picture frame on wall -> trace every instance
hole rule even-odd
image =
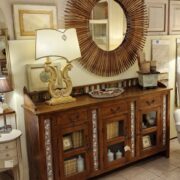
[[[144,150],[146,148],[148,148],[152,146],[151,140],[149,135],[145,135],[147,136],[143,136],[142,142]]]
[[[15,4],[13,5],[14,17],[14,21],[15,33],[16,39],[34,39],[35,37],[35,31],[38,29],[51,28],[56,29],[57,27],[57,13],[56,6],[52,5],[37,5],[19,4]]]
[[[26,65],[27,83],[27,87],[29,92],[34,92],[47,91],[48,89],[48,82],[50,75],[51,74],[46,73],[44,68],[44,64],[28,64]],[[56,66],[57,72],[57,84],[61,89],[63,85],[62,86],[61,68],[61,67],[60,63],[54,63],[55,68]]]
[[[5,55],[4,51],[6,48],[5,37],[4,36],[0,36],[0,60],[2,60],[6,59],[6,55]]]

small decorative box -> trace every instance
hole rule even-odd
[[[157,87],[158,83],[158,76],[159,72],[147,73],[138,72],[139,85],[144,88],[153,87]]]

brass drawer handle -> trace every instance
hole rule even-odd
[[[72,123],[76,121],[80,118],[79,114],[76,114],[76,115],[69,117],[69,118]]]
[[[114,113],[116,113],[120,111],[121,109],[119,106],[115,108],[111,108],[111,112]]]
[[[155,103],[155,100],[154,99],[150,101],[146,101],[146,104],[151,105]]]

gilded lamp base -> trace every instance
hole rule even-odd
[[[60,97],[56,98],[54,97],[47,101],[45,102],[49,105],[55,105],[67,103],[76,101],[76,98],[74,98],[70,96],[66,96],[64,97]]]

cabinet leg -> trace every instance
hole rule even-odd
[[[169,158],[169,149],[167,150],[162,152],[161,154],[167,158]]]
[[[13,172],[14,180],[20,180],[19,171],[19,167],[17,166],[13,168]]]

